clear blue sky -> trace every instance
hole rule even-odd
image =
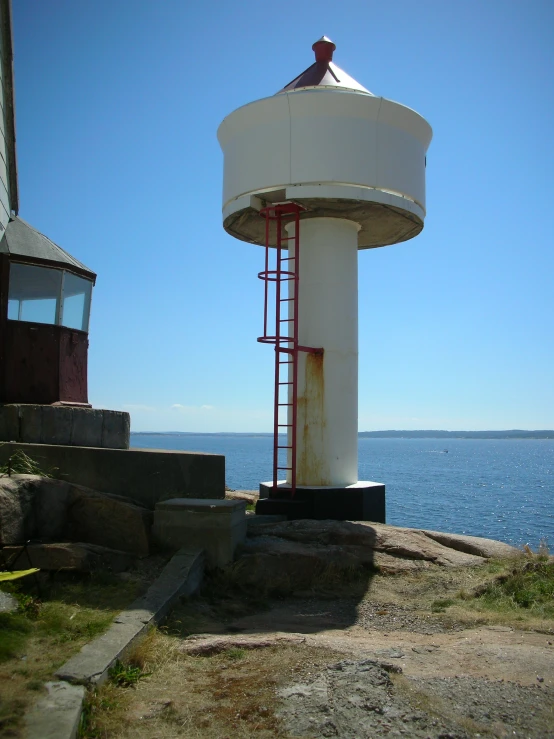
[[[335,62],[371,91],[413,107],[430,122],[435,132],[427,158],[427,217],[424,232],[411,242],[359,253],[360,368],[359,430],[401,428],[485,429],[554,428],[554,257],[552,220],[554,188],[554,3],[549,0],[397,0],[393,2],[288,0],[278,3],[169,0],[14,0],[14,32],[20,215],[98,273],[92,308],[89,359],[89,397],[94,406],[130,410],[133,430],[264,431],[271,430],[273,351],[256,343],[262,320],[262,249],[231,239],[220,226],[222,158],[215,134],[221,119],[240,105],[272,94],[313,62],[311,44],[324,33],[336,42]]]

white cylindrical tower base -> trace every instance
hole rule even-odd
[[[357,261],[359,225],[353,221],[324,217],[302,220],[300,226],[298,318],[298,339],[301,346],[324,348],[323,355],[298,352],[298,392],[296,445],[297,449],[296,482],[298,486],[349,486],[358,481],[358,338]],[[286,226],[289,237],[294,234],[294,223]],[[292,411],[288,421],[292,424]]]

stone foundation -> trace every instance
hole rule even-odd
[[[39,405],[29,404],[1,404],[0,409],[0,442],[16,442],[32,444],[48,444],[117,449],[128,449],[130,440],[130,415],[125,412],[74,406]]]

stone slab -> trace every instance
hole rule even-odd
[[[160,499],[181,498],[187,497],[221,499],[225,497],[225,457],[221,455],[163,450],[114,449],[58,445],[28,444],[8,442],[0,445],[0,464],[5,464],[14,451],[21,450],[38,463],[42,469],[49,470],[60,480],[79,484],[98,491],[127,497],[152,510]]]
[[[94,409],[76,406],[26,404],[0,404],[0,442],[7,441],[34,444],[71,445],[76,446],[121,449],[128,449],[130,441],[130,416],[126,412],[103,409]]]
[[[0,613],[6,613],[13,612],[17,611],[18,607],[18,603],[14,596],[8,593],[6,593],[0,590]]]
[[[153,538],[164,549],[175,549],[185,546],[192,548],[201,547],[205,549],[207,564],[211,567],[222,567],[233,561],[236,548],[246,538],[246,518],[245,514],[246,502],[241,500],[226,500],[174,499],[158,503],[154,515]]]
[[[270,523],[276,523],[287,520],[287,516],[283,514],[282,515],[262,514],[255,514],[251,515],[247,515],[247,532],[255,531],[259,526]]]
[[[75,739],[77,735],[85,692],[84,686],[72,685],[63,681],[46,683],[47,695],[40,699],[30,711],[25,715],[25,739]]]
[[[289,520],[303,519],[353,521],[372,521],[382,523],[386,523],[385,484],[368,481],[360,481],[353,485],[344,487],[335,487],[301,486],[297,487],[294,496],[291,496],[290,489],[284,482],[280,482],[274,491],[272,482],[260,483],[260,498],[256,505],[256,514],[275,514],[286,515]]]
[[[107,679],[109,670],[116,660],[124,658],[138,639],[147,632],[150,627],[161,622],[179,599],[192,594],[197,590],[202,580],[204,564],[204,555],[202,551],[189,551],[181,550],[175,554],[145,595],[136,600],[128,609],[119,614],[108,631],[85,646],[56,672],[56,677],[74,684],[91,685],[100,685]]]

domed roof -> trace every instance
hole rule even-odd
[[[332,60],[336,45],[328,38],[323,36],[312,45],[316,61],[277,93],[292,92],[309,88],[330,88],[350,90],[369,95],[374,95],[335,64]]]

